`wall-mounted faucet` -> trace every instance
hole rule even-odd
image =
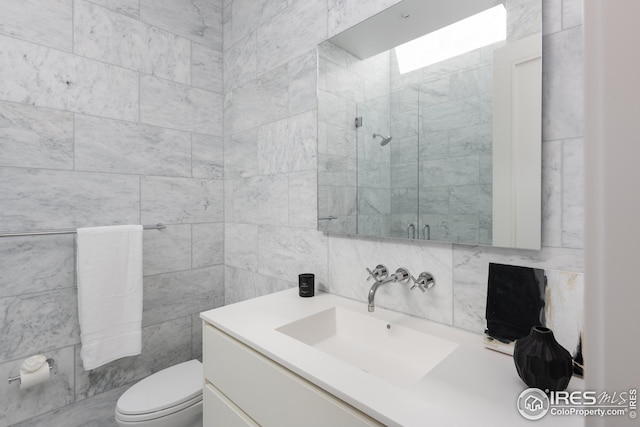
[[[366,269],[369,274],[368,280],[373,278],[375,282],[371,287],[368,294],[368,312],[375,312],[375,306],[374,301],[376,293],[379,287],[388,283],[406,283],[412,280],[413,284],[410,289],[418,288],[423,292],[435,286],[435,279],[431,273],[425,271],[419,274],[417,278],[413,277],[406,268],[398,268],[395,273],[389,275],[386,266],[379,264],[372,270],[366,267]]]
[[[377,289],[382,285],[389,283],[393,283],[397,282],[404,283],[409,280],[410,275],[407,269],[401,267],[396,270],[396,273],[386,276],[387,268],[379,264],[373,272],[368,269],[366,270],[371,274],[367,280],[373,277],[375,279],[375,283],[372,286],[369,291],[368,298],[368,312],[374,312],[375,310],[374,300]],[[381,267],[384,268],[385,274],[385,278],[380,275],[377,276],[373,274]]]

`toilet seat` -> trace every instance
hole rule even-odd
[[[166,416],[199,404],[202,400],[202,386],[203,382],[202,365],[198,360],[191,360],[157,372],[135,384],[124,393],[119,399],[116,406],[116,415],[119,420],[131,422],[146,421]]]

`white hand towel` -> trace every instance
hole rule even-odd
[[[78,228],[77,233],[77,271],[78,305],[81,339],[81,356],[85,370],[90,370],[122,357],[141,354],[142,288],[142,235],[143,227],[139,225]]]

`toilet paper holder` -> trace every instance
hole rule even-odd
[[[20,375],[16,375],[18,376],[10,377],[8,379],[8,383],[10,384],[17,381],[19,383],[21,382],[21,378]],[[46,361],[47,365],[48,364],[50,372],[54,367],[54,359],[50,358],[47,358]]]

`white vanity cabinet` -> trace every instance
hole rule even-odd
[[[309,426],[383,426],[380,423],[256,351],[211,325],[205,322],[203,329],[203,358],[205,382],[204,387],[204,427],[265,426],[290,427]]]

